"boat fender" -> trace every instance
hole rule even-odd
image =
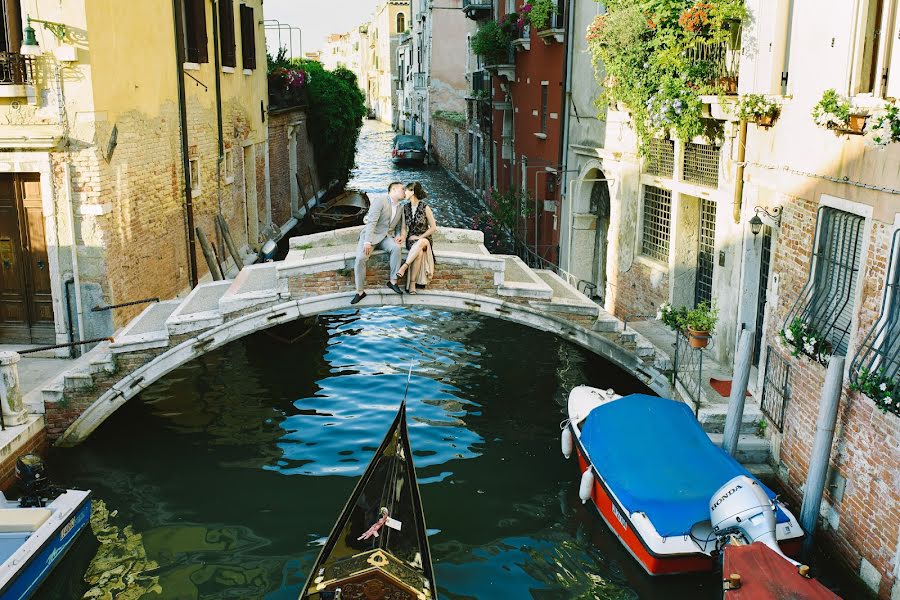
[[[579,496],[583,504],[584,504],[590,499],[594,484],[594,478],[592,470],[589,466],[582,474],[579,491]]]
[[[570,458],[572,454],[574,445],[572,432],[568,425],[568,420],[563,422],[561,436],[561,447],[562,453],[566,459]]]

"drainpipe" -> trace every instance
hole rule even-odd
[[[65,110],[65,104],[61,73],[61,67],[57,64],[55,71],[59,122],[66,134],[66,149],[64,153],[63,168],[64,183],[66,192],[67,216],[71,244],[70,249],[75,295],[76,318],[78,327],[78,341],[82,343],[84,339],[83,310],[80,281],[80,271],[78,263],[72,184],[71,183],[71,169],[69,160],[68,139],[68,122]],[[81,345],[77,348],[81,353],[85,346]],[[72,324],[70,319],[70,328]]]
[[[566,235],[567,245],[565,270],[572,271],[570,262],[572,239],[572,226],[574,222],[572,199],[568,192],[568,150],[570,113],[569,106],[572,101],[571,97],[572,89],[571,85],[574,53],[573,48],[574,44],[575,10],[576,0],[569,0],[567,19],[566,44],[564,59],[565,66],[563,82],[562,115],[561,157],[562,175],[560,185],[561,207],[564,198],[568,205],[567,213],[568,217],[566,225],[567,231]],[[561,264],[562,251],[558,259]]]
[[[222,217],[222,169],[224,161],[224,142],[222,108],[220,51],[219,46],[219,24],[218,20],[219,0],[213,0],[212,9],[212,24],[214,48],[214,70],[218,143],[217,172],[217,206],[218,214]],[[215,227],[217,246],[225,258],[224,245],[219,228]],[[223,279],[227,275],[223,273]]]
[[[188,143],[185,90],[183,70],[184,58],[184,47],[182,41],[182,14],[180,8],[180,0],[172,0],[174,28],[174,37],[176,53],[176,77],[178,96],[179,119],[182,160],[187,238],[187,249],[189,272],[189,277],[191,288],[197,287],[198,282],[196,251],[196,245],[190,175],[190,167]]]
[[[747,128],[748,124],[746,119],[741,119],[739,123],[737,166],[733,204],[733,217],[735,224],[739,224],[741,216],[743,188],[743,180],[745,168],[745,159]]]

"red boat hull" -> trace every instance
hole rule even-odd
[[[714,571],[717,567],[717,559],[702,553],[658,555],[652,552],[635,529],[628,516],[628,512],[614,501],[600,474],[594,471],[594,482],[591,494],[591,500],[606,524],[615,534],[634,558],[639,562],[649,575],[668,575]],[[792,556],[800,552],[802,537],[780,545],[785,553]],[[579,440],[575,442],[580,474],[590,466]]]

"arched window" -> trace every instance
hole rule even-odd
[[[404,13],[397,13],[397,33],[402,33],[406,30],[405,21],[405,17]]]

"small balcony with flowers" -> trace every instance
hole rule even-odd
[[[594,19],[587,33],[588,49],[596,63],[603,64],[603,100],[608,104],[630,113],[642,148],[662,133],[685,141],[712,135],[723,125],[717,121],[738,119],[736,111],[741,29],[741,23],[748,15],[743,0],[697,1],[683,10],[662,4],[649,12],[634,4],[622,4],[612,7]]]
[[[472,51],[484,65],[484,69],[493,74],[511,81],[515,80],[515,42],[522,39],[524,28],[526,24],[523,18],[517,13],[509,13],[496,20],[492,20],[482,23],[478,30],[472,37],[470,41]]]
[[[493,2],[490,0],[463,0],[462,5],[462,11],[467,18],[475,20],[479,20],[487,18],[491,15]]]
[[[283,111],[308,106],[307,84],[309,80],[309,74],[304,70],[296,66],[284,56],[284,52],[279,52],[278,56],[270,63],[267,77],[268,83],[269,111]]]
[[[519,13],[529,28],[534,30],[538,38],[542,40],[545,45],[549,45],[553,43],[565,43],[565,22],[566,16],[565,9],[567,0],[527,0],[520,9]]]

